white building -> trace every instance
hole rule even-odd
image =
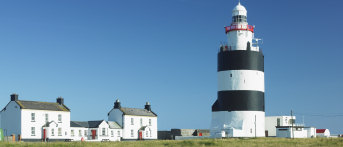
[[[19,100],[17,94],[12,94],[10,101],[1,111],[1,128],[3,128],[5,136],[15,135],[17,139],[20,139],[24,141],[39,141],[47,139],[52,140],[64,140],[70,138],[69,134],[70,130],[70,109],[64,105],[64,99],[60,97],[57,98],[57,102],[47,102],[29,101]]]
[[[136,108],[129,108],[121,107],[120,102],[118,99],[114,104],[114,108],[108,113],[108,119],[109,121],[113,121],[117,123],[121,126],[122,126],[122,140],[141,140],[139,139],[146,140],[157,139],[157,114],[152,111],[151,112],[151,107],[149,103],[147,102],[144,109]]]
[[[330,131],[327,129],[316,129],[317,137],[330,137]]]
[[[294,116],[266,116],[265,119],[265,123],[266,137],[276,137],[276,127],[279,126],[292,126],[292,120],[294,124],[295,122],[296,117]]]
[[[119,141],[121,140],[122,130],[121,126],[119,126],[116,122],[110,121],[106,122],[105,120],[100,120],[98,121],[71,121],[70,124],[70,130],[71,130],[70,134],[71,140],[76,141]]]
[[[277,126],[276,129],[276,137],[289,138],[312,138],[316,137],[316,128],[312,127],[296,126]]]

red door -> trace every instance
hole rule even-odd
[[[91,130],[92,134],[92,139],[95,139],[96,134],[96,130]]]
[[[139,131],[139,139],[142,140],[142,131]]]
[[[46,129],[43,129],[43,139],[45,142],[46,136]]]

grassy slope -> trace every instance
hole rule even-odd
[[[0,142],[0,146],[23,146],[27,147],[34,146],[39,146],[43,147],[47,146],[54,147],[66,146],[71,147],[81,147],[86,146],[91,147],[96,146],[96,147],[119,146],[127,147],[134,146],[150,146],[148,147],[155,146],[274,146],[333,146],[343,146],[343,138],[324,138],[302,139],[297,139],[275,138],[252,138],[246,139],[233,138],[229,139],[212,139],[190,140],[185,140],[181,141],[169,140],[146,141],[124,142],[61,142],[39,143],[23,143],[25,142],[18,143],[14,143]]]

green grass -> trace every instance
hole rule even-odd
[[[45,146],[54,147],[105,147],[112,146],[125,147],[146,146],[150,147],[157,146],[197,146],[195,147],[202,146],[242,146],[246,147],[263,146],[263,147],[268,146],[272,147],[285,146],[300,146],[298,147],[307,146],[343,146],[343,138],[318,138],[298,139],[276,138],[230,138],[228,139],[207,139],[185,140],[167,140],[145,141],[140,141],[124,142],[126,141],[118,142],[51,142],[47,143],[19,142],[0,142],[0,146],[6,146],[10,147],[14,146],[29,147],[47,147]]]

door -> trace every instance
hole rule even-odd
[[[43,139],[45,142],[46,138],[46,129],[43,129]]]
[[[91,130],[92,134],[92,139],[94,140],[96,136],[96,130]]]
[[[139,131],[139,139],[142,140],[142,131]]]

